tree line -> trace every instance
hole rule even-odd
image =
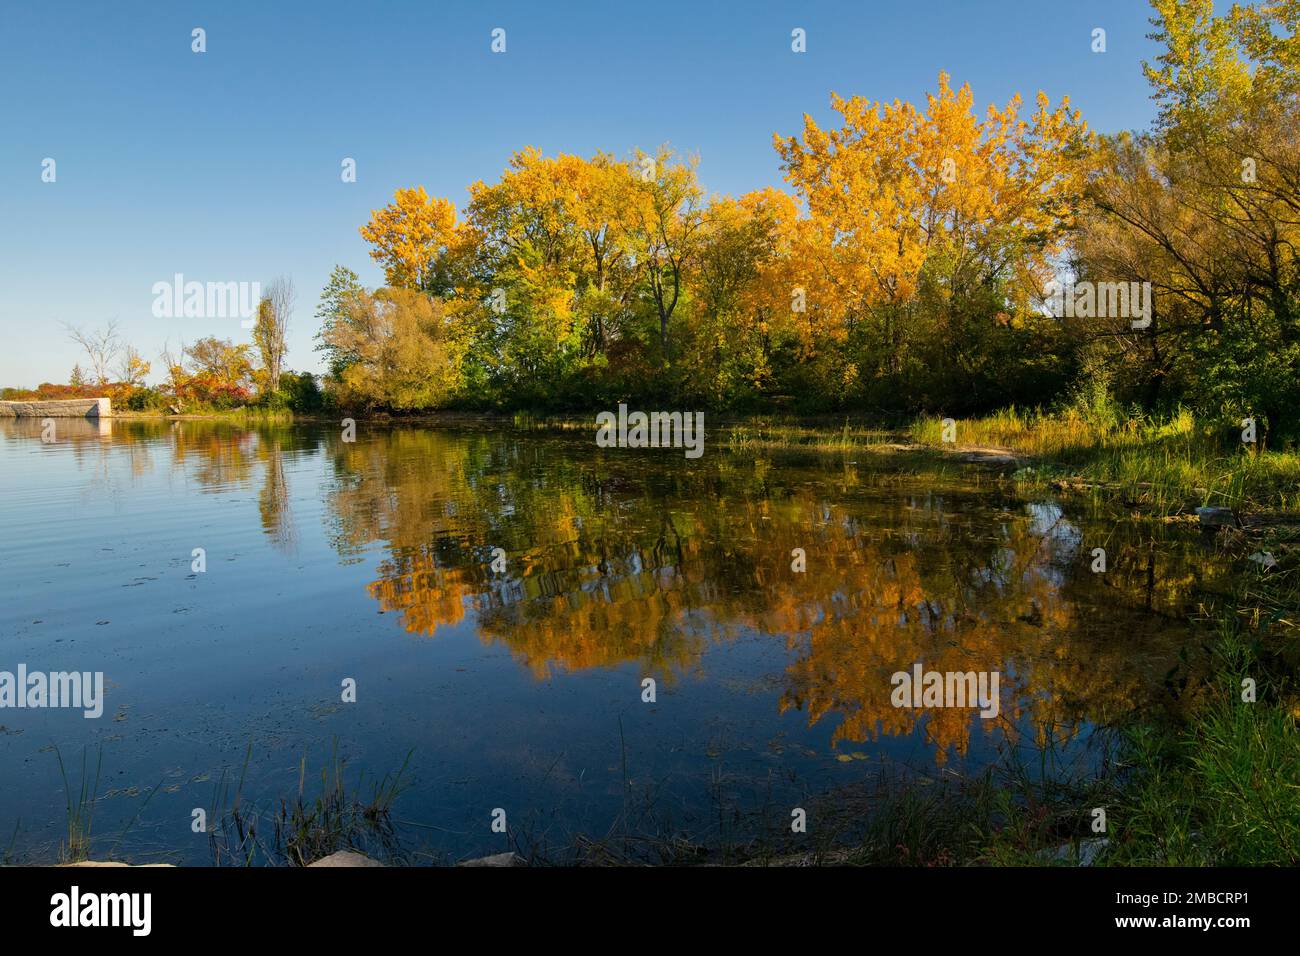
[[[1066,98],[1054,103],[1042,93],[978,111],[971,90],[942,74],[922,105],[831,96],[836,120],[825,127],[806,115],[801,131],[772,138],[787,185],[734,196],[708,194],[697,176],[697,159],[669,149],[583,156],[521,148],[495,182],[473,182],[463,208],[418,186],[400,189],[360,230],[386,277],[382,288],[365,289],[354,271],[336,265],[316,308],[325,375],[285,371],[292,282],[277,279],[259,304],[251,344],[211,337],[162,351],[162,385],[144,386],[152,364],[108,330],[69,330],[88,358],[69,386],[41,386],[46,391],[108,391],[129,407],[205,408],[248,404],[402,412],[446,408],[573,410],[635,405],[751,412],[971,415],[1009,406],[1064,410],[1110,421],[1183,407],[1210,421],[1254,416],[1270,442],[1300,438],[1300,318],[1296,247],[1300,215],[1300,0],[1269,0],[1215,14],[1213,0],[1152,0],[1156,59],[1142,65],[1159,113],[1148,130],[1098,136]],[[1101,289],[1142,292],[1141,320]],[[1079,303],[1050,291],[1082,289]]]
[[[1009,405],[1072,405],[1097,415],[1131,404],[1154,410],[1182,404],[1214,416],[1257,415],[1273,430],[1294,427],[1300,365],[1295,242],[1300,179],[1296,116],[1299,0],[1236,7],[1216,17],[1211,0],[1154,0],[1152,23],[1162,53],[1144,68],[1160,113],[1149,131],[1099,137],[1065,98],[1054,104],[1040,92],[1029,109],[1018,97],[978,114],[969,85],[955,88],[944,73],[923,105],[832,97],[837,120],[825,129],[808,115],[798,134],[773,137],[789,189],[764,188],[738,197],[707,195],[697,176],[697,160],[662,147],[652,153],[547,156],[531,147],[516,152],[497,181],[472,183],[464,209],[419,187],[402,189],[360,229],[387,285],[365,290],[352,270],[336,266],[317,309],[328,393],[341,405],[399,410],[451,407],[591,408],[623,400],[742,411],[762,409],[972,413]],[[1055,310],[1044,290],[1052,284],[1150,283],[1151,313],[1145,324],[1099,308]]]
[[[278,277],[270,282],[259,300],[251,331],[251,344],[206,335],[188,344],[183,340],[175,347],[166,342],[159,355],[163,380],[156,387],[147,384],[154,365],[135,346],[126,341],[116,320],[90,329],[65,324],[64,331],[85,357],[86,365],[75,364],[67,384],[44,383],[33,389],[6,388],[0,394],[5,399],[56,399],[74,397],[109,397],[117,408],[138,411],[198,412],[252,406],[273,409],[319,410],[324,404],[316,377],[308,372],[296,373],[286,369],[288,327],[297,297],[292,279]]]

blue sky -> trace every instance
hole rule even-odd
[[[1068,94],[1095,129],[1145,128],[1154,114],[1139,63],[1154,54],[1143,0],[936,0],[781,3],[390,2],[8,3],[0,5],[0,366],[0,386],[65,381],[79,355],[60,323],[94,327],[112,319],[156,367],[160,346],[210,334],[248,340],[238,319],[155,318],[152,285],[182,272],[187,280],[267,282],[279,273],[293,278],[299,298],[290,337],[290,367],[320,371],[312,340],[318,294],[335,262],[351,266],[369,286],[383,282],[357,230],[396,188],[417,185],[463,204],[469,182],[496,178],[514,149],[531,144],[552,152],[627,151],[665,143],[700,156],[700,176],[708,190],[733,194],[782,181],[771,135],[798,133],[805,112],[830,121],[829,93],[921,101],[941,69],[972,86],[977,104],[1002,103],[1014,92]],[[357,183],[342,183],[339,165],[346,156],[357,161]],[[791,29],[807,30],[807,53],[791,53]],[[191,52],[191,29],[206,29],[207,53]],[[491,53],[491,30],[506,29],[506,53]],[[1107,52],[1090,52],[1094,27],[1106,29]],[[57,182],[40,181],[45,157],[57,162]]]

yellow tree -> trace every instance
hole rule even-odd
[[[1000,110],[991,106],[982,120],[975,114],[969,85],[954,91],[943,73],[923,112],[906,102],[887,103],[832,96],[832,105],[843,121],[827,131],[806,115],[802,137],[774,138],[788,178],[808,208],[808,222],[792,230],[801,250],[803,279],[817,297],[808,307],[825,334],[841,339],[869,318],[884,374],[897,374],[912,323],[950,321],[963,314],[956,301],[982,295],[985,319],[994,311],[987,307],[1009,297],[1014,305],[1025,305],[1047,277],[1049,257],[1059,251],[1084,179],[1080,158],[1088,140],[1086,126],[1065,98],[1055,109],[1041,92],[1031,121],[1021,119],[1018,95]],[[918,307],[923,292],[930,307],[922,314]]]
[[[578,307],[586,318],[588,329],[587,343],[591,354],[604,353],[610,338],[621,334],[620,321],[635,294],[635,282],[640,273],[633,254],[634,240],[631,211],[635,186],[630,165],[598,152],[593,158],[583,161],[568,208],[585,245],[585,262],[579,274]]]
[[[554,380],[579,353],[581,333],[573,306],[584,245],[571,208],[582,179],[582,159],[573,156],[545,157],[534,147],[517,150],[499,181],[489,184],[480,181],[471,185],[467,221],[475,254],[473,273],[483,279],[477,297],[485,297],[501,342],[499,361],[514,384],[540,388],[542,382]]]
[[[794,199],[779,189],[767,188],[733,198],[725,196],[713,197],[704,211],[697,250],[687,279],[694,313],[689,328],[694,351],[690,379],[712,402],[723,403],[739,389],[761,389],[769,383],[769,362],[773,331],[784,327],[782,317],[792,311],[785,265],[789,263],[783,228],[799,216]]]
[[[397,409],[435,408],[445,403],[457,387],[465,345],[445,319],[442,303],[414,289],[384,288],[371,293],[363,291],[348,297],[342,318],[323,333],[327,344],[353,360],[342,370],[340,388],[343,402]]]
[[[362,237],[373,246],[369,255],[384,266],[387,283],[392,287],[441,292],[446,254],[455,249],[460,238],[455,207],[450,200],[428,196],[423,186],[396,190],[393,203],[373,212],[370,221],[360,229]]]
[[[637,150],[632,166],[634,189],[629,206],[635,240],[635,254],[642,265],[659,321],[660,343],[666,358],[671,320],[681,299],[688,269],[698,251],[704,219],[703,212],[704,194],[697,177],[698,159],[681,160],[665,145],[652,155]]]
[[[123,347],[118,372],[119,380],[134,389],[143,386],[151,370],[151,365],[134,346],[127,345]]]
[[[479,279],[478,298],[496,297],[496,327],[507,329],[501,359],[512,377],[551,379],[579,360],[603,353],[609,341],[621,333],[621,320],[634,296],[633,279],[639,273],[632,254],[635,240],[630,209],[635,197],[630,167],[600,152],[590,159],[568,154],[547,157],[533,146],[517,151],[497,183],[473,183],[467,213],[467,229],[474,252],[473,274]]]

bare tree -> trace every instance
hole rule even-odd
[[[118,324],[116,319],[108,322],[105,328],[86,330],[65,323],[63,327],[68,337],[82,348],[87,355],[92,375],[99,386],[108,383],[109,367],[121,348],[118,332]]]
[[[267,386],[272,393],[278,389],[287,350],[287,333],[291,314],[296,302],[296,293],[292,279],[280,275],[268,285],[259,307],[253,335],[267,379]]]
[[[165,343],[159,357],[163,363],[167,378],[173,397],[172,409],[178,413],[183,409],[181,391],[185,375],[183,365],[187,348],[182,338],[179,353],[172,352],[169,340]]]
[[[121,347],[117,373],[119,381],[135,387],[143,386],[147,377],[151,370],[151,365],[134,346],[128,344]]]

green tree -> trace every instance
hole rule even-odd
[[[314,315],[322,325],[315,337],[317,341],[315,350],[324,353],[325,361],[329,376],[336,381],[340,380],[345,369],[359,359],[357,354],[343,349],[337,344],[343,337],[333,333],[348,321],[349,307],[353,299],[364,291],[357,274],[347,267],[335,264],[321,295]]]

